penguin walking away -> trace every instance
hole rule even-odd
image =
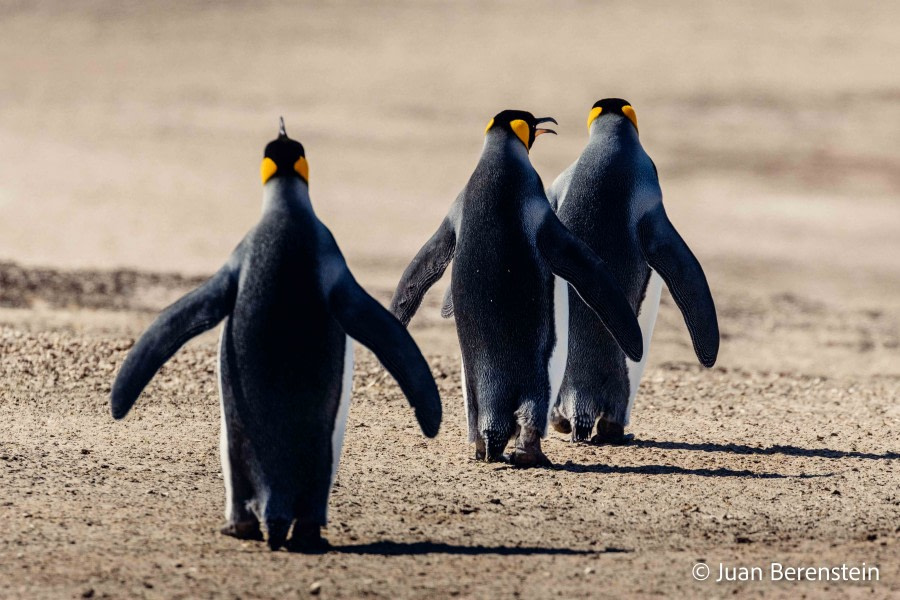
[[[595,103],[588,117],[589,141],[581,156],[552,183],[547,195],[561,222],[585,243],[606,263],[636,314],[642,331],[644,355],[638,362],[622,353],[614,338],[597,325],[588,307],[579,298],[570,297],[570,321],[568,361],[558,401],[551,418],[554,429],[571,434],[574,441],[588,440],[597,421],[596,443],[623,443],[632,437],[624,434],[646,362],[663,282],[667,285],[686,322],[698,360],[708,368],[715,363],[719,346],[719,333],[713,299],[700,264],[670,222],[663,207],[657,169],[640,144],[635,110],[626,100],[610,98]]]
[[[536,126],[553,118],[536,119],[530,112],[505,110],[488,123],[482,155],[470,179],[433,237],[426,243],[403,274],[390,308],[403,324],[408,324],[426,292],[441,276],[452,259],[452,302],[463,361],[463,387],[470,443],[476,443],[476,459],[499,460],[512,436],[517,436],[514,450],[506,457],[513,465],[530,466],[550,464],[540,448],[540,439],[545,435],[552,398],[556,398],[567,358],[567,281],[581,295],[629,356],[639,361],[643,352],[640,329],[632,311],[610,273],[592,251],[562,225],[550,207],[540,178],[527,155],[537,136],[550,131]]]
[[[437,435],[442,412],[438,391],[426,361],[404,327],[356,283],[330,231],[315,217],[308,192],[308,165],[302,145],[286,135],[283,122],[277,139],[266,146],[261,168],[264,191],[262,220],[245,237],[222,268],[211,279],[163,311],[128,354],[114,382],[111,395],[112,417],[123,419],[158,369],[189,339],[225,320],[219,344],[219,376],[221,420],[220,452],[226,488],[226,524],[221,533],[244,539],[263,540],[261,522],[266,528],[268,545],[274,550],[286,544],[291,549],[313,552],[328,546],[319,531],[326,523],[328,498],[338,466],[351,395],[354,339],[371,349],[397,381],[412,407],[426,437]]]

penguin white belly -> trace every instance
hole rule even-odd
[[[629,381],[629,396],[623,425],[628,425],[632,408],[649,354],[650,343],[657,316],[663,282],[661,278],[655,271],[651,269],[649,278],[642,303],[639,307],[637,316],[643,339],[643,355],[640,362],[635,362],[626,357],[626,363]]]
[[[353,380],[354,360],[353,339],[346,335],[340,402],[336,416],[332,433],[332,461],[331,484],[333,486],[338,468],[349,411]]]
[[[225,502],[225,517],[230,523],[232,516],[232,502],[233,498],[231,464],[230,465],[229,440],[224,408],[224,401],[222,379],[223,375],[221,366],[222,352],[225,336],[226,322],[221,329],[219,339],[217,357],[218,379],[217,377],[220,405],[220,458],[225,486],[226,495]]]
[[[554,275],[553,302],[555,343],[548,362],[548,379],[550,384],[547,423],[550,423],[550,414],[554,406],[565,374],[568,352],[569,315],[568,282],[560,277]],[[541,436],[546,436],[546,426]]]

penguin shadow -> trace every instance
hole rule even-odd
[[[618,474],[661,475],[688,475],[719,478],[728,477],[759,479],[808,479],[833,476],[835,473],[790,475],[768,472],[757,472],[746,470],[736,470],[725,468],[699,468],[695,469],[666,465],[651,465],[625,466],[602,464],[579,464],[568,461],[563,464],[556,464],[551,468],[554,470],[578,473]]]
[[[370,543],[351,545],[331,546],[328,551],[337,553],[348,554],[389,556],[438,554],[457,555],[492,555],[509,556],[532,555],[575,555],[579,556],[596,555],[608,553],[628,553],[632,550],[614,547],[592,550],[531,546],[505,546],[461,545],[430,541],[412,542],[378,541]]]
[[[881,454],[850,451],[842,451],[825,448],[813,449],[787,445],[776,445],[764,448],[737,444],[696,443],[663,441],[648,439],[635,439],[632,443],[633,447],[654,448],[665,450],[681,450],[711,452],[721,452],[742,455],[781,455],[812,458],[827,458],[831,459],[854,458],[868,460],[895,460],[900,459],[900,453],[894,452],[888,452]]]

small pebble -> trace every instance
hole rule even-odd
[[[320,593],[322,586],[321,582],[317,581],[311,584],[309,589],[309,593],[312,595],[317,595]]]

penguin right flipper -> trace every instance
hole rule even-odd
[[[403,325],[357,283],[348,268],[344,267],[325,291],[329,307],[333,315],[348,335],[370,349],[396,380],[414,411],[423,433],[428,437],[437,436],[442,417],[442,406],[438,390],[429,366],[413,339]]]
[[[641,360],[643,352],[642,332],[634,313],[615,279],[603,262],[585,243],[573,235],[559,220],[545,202],[537,226],[536,238],[538,249],[549,264],[553,273],[561,277],[571,284],[585,303],[593,310],[627,356],[636,362]]]
[[[199,334],[212,328],[232,312],[237,294],[239,273],[243,247],[241,243],[224,266],[206,282],[165,309],[137,341],[126,357],[113,383],[110,400],[111,413],[116,420],[125,417],[144,389],[159,369],[188,341]]]
[[[440,279],[453,257],[456,244],[456,233],[452,222],[448,216],[442,223],[437,231],[420,250],[403,274],[392,300],[390,310],[404,326],[408,325],[411,319],[419,307],[427,290]]]
[[[669,220],[664,210],[660,208],[648,213],[639,221],[638,230],[643,253],[648,263],[663,279],[682,313],[691,336],[695,352],[702,365],[712,367],[716,361],[720,340],[715,305],[703,270],[696,258]]]

